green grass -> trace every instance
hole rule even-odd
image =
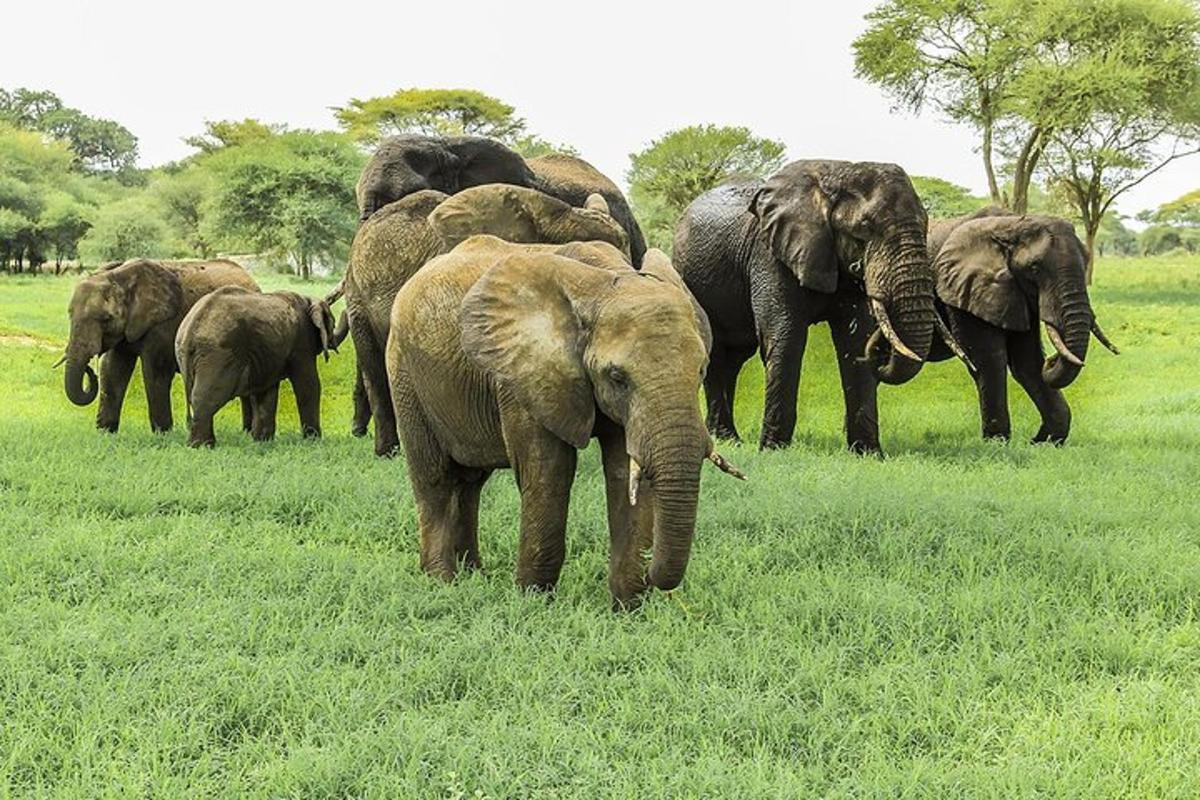
[[[510,475],[498,474],[485,490],[481,529],[486,570],[446,587],[417,570],[415,517],[402,462],[373,459],[369,442],[349,438],[350,348],[324,366],[326,439],[302,441],[289,395],[282,400],[279,439],[259,446],[240,433],[234,406],[220,415],[216,451],[188,451],[183,430],[151,436],[139,381],[132,389],[120,435],[100,435],[92,428],[93,410],[70,406],[50,365],[62,345],[71,278],[0,278],[0,796],[20,797],[933,797],[1195,797],[1200,794],[1200,378],[1200,263],[1150,260],[1103,262],[1093,294],[1102,322],[1125,353],[1117,359],[1095,346],[1080,380],[1068,391],[1076,426],[1065,449],[1025,444],[1036,428],[1034,411],[1015,387],[1011,395],[1017,441],[1007,446],[980,441],[973,387],[959,364],[931,364],[912,384],[881,389],[886,461],[856,458],[841,451],[841,401],[826,333],[814,330],[805,371],[797,446],[779,453],[732,446],[725,452],[752,476],[744,485],[709,470],[704,480],[695,553],[683,588],[627,616],[608,612],[605,521],[596,448],[583,456],[571,510],[568,559],[556,600],[521,595],[513,586],[518,506]],[[762,374],[755,364],[744,377],[737,412],[744,435],[757,438]]]

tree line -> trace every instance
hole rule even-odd
[[[1200,253],[1200,189],[1136,217],[1147,228],[1136,234],[1112,208],[1117,198],[1176,159],[1200,151],[1200,14],[1189,0],[887,0],[866,16],[867,28],[853,43],[857,75],[879,87],[899,105],[918,113],[930,110],[976,131],[989,196],[979,197],[938,177],[913,177],[932,216],[955,216],[994,203],[1018,212],[1050,213],[1074,219],[1092,254]],[[386,136],[407,132],[481,135],[501,140],[525,156],[576,152],[569,144],[549,142],[531,131],[512,105],[470,89],[402,89],[388,96],[351,99],[334,110],[338,131],[295,130],[253,119],[206,122],[203,130],[184,140],[194,152],[180,161],[150,169],[136,168],[137,138],[117,122],[86,116],[46,90],[0,88],[0,268],[18,271],[74,261],[93,264],[146,254],[161,257],[210,257],[218,253],[252,253],[307,277],[318,264],[335,268],[344,261],[357,223],[354,184],[370,149]],[[629,157],[628,194],[651,245],[670,250],[675,221],[695,196],[731,178],[761,179],[787,160],[785,146],[740,127],[699,125],[668,132]]]

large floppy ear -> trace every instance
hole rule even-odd
[[[110,274],[122,283],[126,296],[126,339],[132,342],[141,339],[152,327],[180,314],[183,309],[183,292],[178,276],[157,262],[146,260],[138,260],[113,270]]]
[[[611,271],[598,269],[558,255],[519,253],[506,257],[486,271],[465,296],[460,313],[463,348],[473,363],[491,375],[501,388],[512,393],[541,425],[576,448],[586,448],[594,426],[595,404],[593,388],[583,361],[590,319],[597,298],[610,291],[617,278]]]
[[[668,256],[662,250],[651,248],[645,254],[641,270],[643,274],[650,275],[674,286],[683,292],[691,302],[695,314],[697,327],[706,348],[706,353],[711,354],[713,337],[710,324],[707,315],[674,267]]]
[[[964,310],[989,323],[1006,330],[1027,331],[1031,324],[1028,301],[1009,265],[1012,243],[998,232],[992,220],[980,220],[964,223],[948,236],[934,263],[938,298],[947,305]]]
[[[807,167],[792,165],[766,181],[750,200],[749,210],[757,219],[768,240],[775,259],[784,264],[794,273],[802,286],[816,291],[831,293],[837,289],[838,275],[834,238],[829,218],[834,200],[821,186],[817,176]]]
[[[329,358],[329,350],[337,351],[336,332],[337,323],[328,305],[324,300],[310,299],[308,312],[310,321],[318,331],[321,344],[321,352],[327,362]]]

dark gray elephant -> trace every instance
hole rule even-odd
[[[537,189],[576,207],[582,207],[589,195],[598,194],[604,198],[613,217],[627,233],[634,266],[639,267],[646,247],[642,232],[623,194],[613,182],[584,160],[571,156],[556,154],[527,160],[501,143],[484,137],[468,136],[434,136],[411,134],[385,139],[365,167],[356,189],[361,218],[365,220],[377,210],[412,193],[427,189],[453,194],[469,187],[493,183],[503,183]]]
[[[238,286],[257,292],[259,287],[242,267],[230,261],[166,262],[138,259],[110,266],[81,281],[76,287],[69,305],[70,335],[66,350],[64,386],[67,397],[76,405],[87,406],[99,395],[100,400],[96,420],[97,428],[114,433],[118,430],[124,397],[136,363],[140,357],[152,431],[168,431],[172,428],[171,387],[177,368],[174,347],[176,332],[185,314],[202,297],[223,286]],[[102,355],[99,383],[88,362],[98,355]],[[249,407],[244,410],[244,423],[249,425]]]
[[[239,287],[224,287],[199,300],[180,324],[174,345],[176,356],[183,376],[190,420],[189,446],[214,446],[213,415],[236,396],[250,404],[252,415],[251,434],[256,441],[267,441],[274,437],[279,385],[286,378],[292,387],[304,436],[320,436],[321,385],[316,360],[340,345],[333,315],[325,302],[287,291],[267,293],[251,292]]]
[[[732,412],[738,372],[757,349],[766,367],[766,399],[760,447],[767,448],[789,445],[794,433],[799,376],[809,326],[824,321],[830,323],[845,401],[845,433],[851,451],[879,451],[877,383],[901,384],[917,375],[939,325],[934,309],[934,282],[926,245],[927,216],[905,171],[893,164],[797,160],[764,182],[730,182],[700,196],[689,206],[676,230],[674,257],[676,267],[710,319],[715,344],[704,385],[708,409],[707,427],[718,437],[738,438]]]
[[[357,363],[368,403],[366,418],[375,417],[375,450],[378,455],[392,454],[398,443],[384,361],[392,301],[402,286],[428,261],[474,234],[491,234],[511,242],[561,244],[577,241],[603,241],[621,250],[628,260],[629,246],[626,234],[610,215],[604,198],[593,194],[580,209],[537,190],[506,184],[488,184],[466,189],[452,196],[433,190],[418,191],[377,211],[361,225],[353,244],[343,286],[350,329],[355,344]],[[356,410],[355,427],[365,427],[366,419]]]
[[[1032,441],[1062,444],[1070,432],[1071,412],[1061,390],[1073,382],[1084,365],[1091,334],[1112,351],[1118,352],[1097,324],[1086,289],[1086,251],[1070,222],[1059,217],[1018,215],[990,207],[968,217],[931,224],[929,239],[937,285],[938,309],[969,358],[978,392],[984,438],[1010,438],[1006,370],[1010,372],[1038,409],[1042,422]],[[1038,320],[1042,323],[1055,350],[1047,359],[1043,352]],[[945,348],[934,347],[929,360],[943,360],[951,355]]]

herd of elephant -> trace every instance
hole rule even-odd
[[[828,321],[841,374],[847,446],[860,454],[880,451],[876,386],[910,381],[924,362],[960,357],[977,385],[984,436],[1008,438],[1007,370],[1030,396],[1042,417],[1034,441],[1064,442],[1072,416],[1062,393],[1083,367],[1091,335],[1117,353],[1096,322],[1085,285],[1086,252],[1069,221],[987,208],[967,217],[931,223],[906,173],[894,164],[807,160],[792,162],[767,180],[733,180],[697,197],[678,223],[672,257],[648,247],[619,187],[581,159],[557,154],[529,160],[486,138],[409,135],[384,141],[367,165],[356,189],[361,218],[343,283],[324,300],[286,292],[262,293],[248,273],[231,261],[165,262],[140,259],[107,267],[79,283],[71,300],[64,390],[72,402],[85,406],[100,396],[97,427],[116,432],[127,384],[140,357],[152,429],[172,427],[170,388],[175,372],[183,373],[192,446],[214,444],[213,415],[239,397],[244,428],[260,441],[273,437],[279,383],[291,382],[305,435],[320,435],[320,359],[351,335],[357,360],[353,433],[364,436],[373,417],[376,454],[404,453],[418,514],[422,568],[445,579],[480,564],[477,536],[480,490],[494,469],[512,468],[522,497],[517,582],[525,588],[553,588],[564,561],[567,510],[578,450],[599,438],[605,479],[610,540],[609,588],[616,606],[630,608],[649,586],[669,590],[682,581],[694,536],[701,467],[706,461],[739,478],[744,476],[714,449],[714,439],[737,439],[733,407],[738,372],[757,350],[766,368],[761,448],[786,446],[794,434],[800,368],[810,326]],[[337,322],[330,307],[344,296],[346,310]],[[1043,354],[1040,319],[1054,350]],[[103,354],[99,379],[88,363]],[[696,399],[703,384],[707,421]]]

